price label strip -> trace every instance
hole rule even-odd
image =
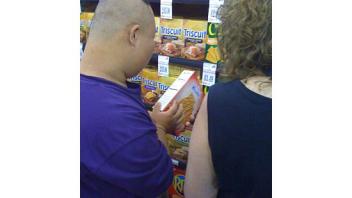
[[[172,11],[172,0],[161,0],[160,5],[160,17],[164,19],[172,19],[173,12]]]
[[[159,55],[158,58],[158,76],[169,77],[169,58],[170,57],[166,56]]]
[[[221,23],[220,17],[219,14],[219,8],[224,4],[224,0],[210,0],[209,5],[208,22],[213,23]]]
[[[216,76],[217,64],[208,63],[204,63],[203,66],[202,85],[209,86],[209,87],[215,84],[216,78]]]

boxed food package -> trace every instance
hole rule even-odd
[[[212,63],[216,63],[215,64],[221,61],[221,57],[220,52],[218,45],[218,36],[219,24],[213,23],[208,23],[208,29],[206,45],[206,56],[205,60]]]
[[[127,81],[132,83],[141,84],[142,78],[140,74],[137,75],[128,79],[127,80]]]
[[[176,79],[175,77],[159,77],[158,74],[157,70],[153,68],[144,68],[140,74],[141,86],[141,93],[143,101],[145,104],[151,107],[155,105],[155,104],[159,99]]]
[[[90,29],[91,27],[92,22],[94,15],[94,13],[92,12],[82,12],[80,15],[80,19],[81,35],[83,30],[84,34],[85,32],[85,37],[88,38]]]
[[[205,56],[206,40],[207,30],[207,26],[208,22],[206,21],[185,19],[183,25],[183,33],[185,42],[185,46],[182,50],[182,57],[187,59],[194,60],[204,60]]]
[[[188,66],[180,65],[179,67],[181,72],[179,73],[182,73],[182,71],[187,70],[195,71],[196,75],[196,76],[199,80],[201,77],[201,70],[198,68]]]
[[[160,34],[161,38],[160,53],[163,55],[173,57],[180,57],[181,55],[181,51],[184,46],[183,33],[182,28],[183,30],[183,19],[177,18],[173,18],[175,19],[160,19]]]
[[[190,120],[191,116],[195,116],[201,104],[202,97],[203,97],[200,84],[195,71],[184,70],[161,97],[161,98],[157,101],[161,103],[161,111],[167,110],[171,105],[174,100],[182,104],[184,109],[185,117],[183,121],[184,124]],[[176,136],[180,133],[176,132]]]
[[[167,149],[170,156],[170,157],[183,163],[186,164],[188,159],[188,151],[191,135],[191,130],[188,129],[183,132],[179,134],[181,135],[176,136],[169,134],[166,135]]]
[[[159,17],[155,17],[155,34],[154,43],[155,41],[154,53],[159,54],[160,52],[161,41],[160,32],[160,19]]]
[[[80,15],[80,41],[81,45],[85,43],[86,43],[87,38],[87,34],[86,19],[86,15],[83,11]]]
[[[184,192],[185,174],[185,170],[180,169],[176,167],[174,167],[173,172],[174,175],[172,185],[169,187],[168,192],[168,197],[171,198],[184,198]]]

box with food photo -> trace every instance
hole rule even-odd
[[[161,38],[160,53],[163,55],[171,57],[180,57],[181,55],[181,50],[182,50],[184,46],[183,33],[182,28],[183,30],[183,19],[181,18],[175,18],[173,19],[160,19],[160,34]]]
[[[185,19],[183,25],[183,30],[185,45],[181,53],[183,58],[185,58],[191,60],[204,60],[205,56],[206,39],[207,31],[207,21],[201,20],[199,20]]]

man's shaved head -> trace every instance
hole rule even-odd
[[[154,16],[149,3],[147,0],[100,0],[95,12],[95,18],[93,22],[93,27],[91,31],[90,37],[104,39],[109,39],[109,37],[113,36],[122,30],[126,29],[129,25],[134,24],[139,24],[141,27],[141,31],[146,31],[147,27],[153,23],[151,20],[153,16]]]
[[[88,75],[98,76],[115,82],[121,84],[125,84],[126,79],[138,74],[149,62],[155,46],[154,40],[155,32],[155,26],[154,15],[149,3],[145,0],[100,0],[96,10],[84,54],[81,61],[81,73]]]

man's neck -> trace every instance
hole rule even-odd
[[[120,71],[108,72],[102,71],[96,68],[96,66],[92,66],[85,64],[81,62],[81,66],[80,73],[84,75],[90,76],[99,77],[104,79],[115,83],[120,85],[124,87],[127,87],[126,78],[124,72]],[[101,68],[103,68],[102,66]]]

